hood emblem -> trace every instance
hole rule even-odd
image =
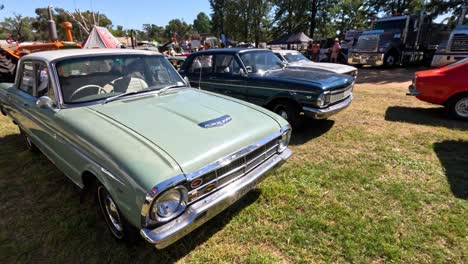
[[[222,126],[232,121],[232,117],[228,115],[225,115],[214,119],[205,121],[198,124],[200,127],[205,128],[210,128]]]

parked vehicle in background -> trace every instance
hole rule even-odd
[[[456,61],[461,60],[468,57],[468,25],[460,25],[455,28],[450,34],[448,41],[440,45],[439,45],[433,58],[431,64],[432,67],[436,67],[446,65]]]
[[[272,51],[263,49],[235,49],[216,49],[193,53],[189,56],[179,71],[182,75],[188,77],[192,86],[230,96],[262,106],[275,112],[285,118],[294,127],[299,127],[302,115],[317,119],[323,119],[339,112],[351,104],[353,98],[352,93],[354,82],[354,77],[322,70],[305,70],[289,69]]]
[[[435,104],[443,105],[447,108],[448,112],[452,117],[464,120],[468,120],[468,77],[468,58],[464,59],[440,68],[429,70],[416,72],[412,83],[409,87],[409,93],[406,95],[412,95],[421,100]]]
[[[357,44],[348,58],[348,64],[356,65],[387,66],[392,66],[400,64],[426,62],[429,64],[437,46],[449,33],[445,25],[433,23],[431,16],[421,12],[421,15],[413,15],[395,16],[378,19],[375,25],[375,30],[364,30],[358,40]]]
[[[358,41],[360,35],[362,34],[363,30],[350,30],[345,33],[345,36],[341,44],[341,53],[346,64],[347,62],[348,64],[348,58],[350,53],[354,48]]]
[[[40,150],[68,177],[81,188],[94,192],[101,212],[113,236],[119,240],[132,240],[137,230],[149,242],[162,249],[181,238],[231,205],[247,193],[266,177],[270,171],[279,165],[292,154],[288,147],[291,131],[289,124],[281,117],[263,108],[235,99],[190,88],[163,56],[149,51],[122,49],[72,50],[40,52],[21,57],[16,83],[0,83],[0,111],[9,116],[18,126],[30,150]]]
[[[274,54],[281,60],[286,63],[288,68],[293,69],[300,69],[304,70],[313,69],[320,69],[329,71],[341,74],[349,75],[356,79],[358,72],[357,68],[350,66],[341,64],[333,63],[327,63],[323,62],[317,63],[310,60],[298,51],[292,50],[273,50]]]

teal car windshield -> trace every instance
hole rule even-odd
[[[286,53],[284,56],[289,63],[295,62],[306,61],[310,61],[304,55],[298,52],[293,52],[295,53]]]
[[[110,56],[103,56],[83,57],[64,60],[57,63],[56,67],[63,99],[64,103],[69,104],[91,102],[117,96],[121,94],[130,93],[137,93],[170,87],[183,86],[184,82],[171,65],[163,56],[157,55],[114,55]]]
[[[243,53],[240,55],[241,59],[246,67],[250,67],[253,73],[260,73],[265,72],[270,70],[281,69],[283,68],[283,63],[273,52],[269,51],[255,51],[251,52]]]

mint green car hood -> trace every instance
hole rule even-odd
[[[98,115],[102,115],[129,129],[138,136],[144,137],[156,145],[174,159],[184,173],[191,173],[215,161],[280,130],[280,125],[275,117],[247,103],[243,104],[235,100],[227,100],[218,96],[192,89],[181,89],[183,90],[170,91],[160,95],[152,95],[133,98],[103,104],[88,106]],[[217,118],[228,114],[233,119],[228,123],[220,127],[202,128],[199,123]]]

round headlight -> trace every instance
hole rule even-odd
[[[151,217],[155,220],[160,222],[164,222],[170,220],[179,215],[185,210],[187,204],[188,198],[187,200],[188,195],[186,187],[181,186],[176,187],[168,190],[159,196],[154,202],[151,211]]]
[[[325,93],[324,95],[323,93],[319,95],[316,101],[316,105],[319,107],[322,107],[325,103]]]
[[[289,143],[291,136],[291,129],[287,129],[282,135],[280,141],[279,139],[278,152],[282,152],[286,149],[289,144]]]

